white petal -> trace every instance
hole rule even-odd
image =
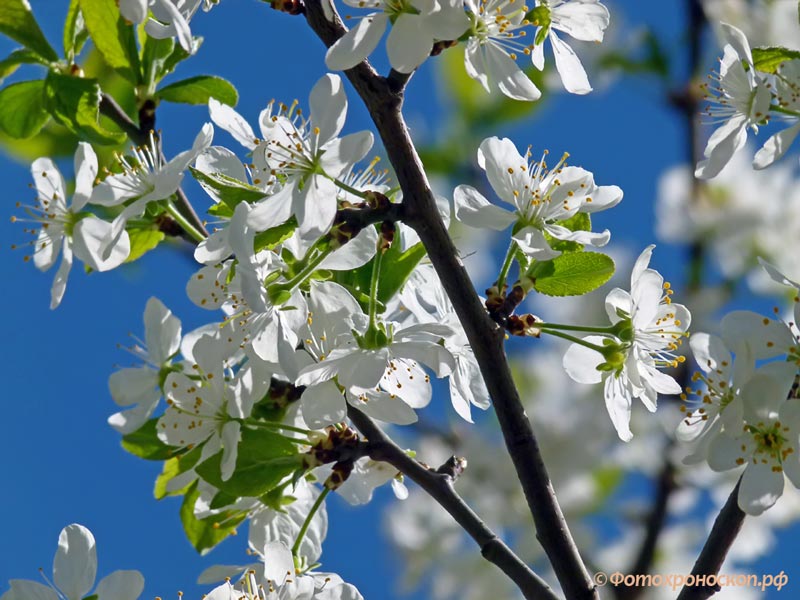
[[[561,254],[560,252],[552,249],[549,244],[542,231],[534,227],[526,227],[512,236],[523,253],[530,258],[541,261],[553,259]]]
[[[75,188],[72,204],[72,211],[77,212],[81,210],[89,200],[98,174],[98,164],[97,157],[90,144],[84,142],[80,142],[76,151],[74,159],[74,166],[76,175]]]
[[[145,333],[145,338],[149,355],[153,363],[160,366],[178,351],[181,337],[181,322],[157,297],[151,297],[147,302],[144,315]]]
[[[728,348],[738,353],[737,349],[745,342],[749,345],[756,360],[773,357],[783,353],[794,344],[794,338],[786,325],[781,321],[771,319],[750,311],[732,311],[724,316],[721,323],[722,337]]]
[[[746,141],[747,135],[746,131],[747,117],[743,115],[736,115],[714,131],[709,140],[703,153],[706,159],[699,162],[695,171],[695,176],[700,179],[710,179],[717,176],[723,168],[727,165],[734,153],[743,147]]]
[[[290,218],[292,211],[292,200],[293,188],[288,186],[283,188],[275,194],[255,204],[248,217],[248,225],[258,231],[263,231],[281,224],[285,222]]]
[[[269,580],[274,581],[279,583],[284,581],[289,573],[294,573],[295,571],[292,555],[285,543],[272,541],[266,543],[264,549],[265,577]]]
[[[368,394],[368,401],[361,401],[353,395],[348,395],[348,402],[372,418],[382,422],[403,425],[411,424],[416,422],[418,418],[414,410],[399,397],[391,397],[389,393],[374,393]]]
[[[517,220],[516,214],[490,203],[473,187],[466,185],[459,185],[454,191],[454,204],[456,218],[467,226],[478,228],[487,228],[499,231],[505,229]]]
[[[523,101],[536,101],[542,96],[540,91],[510,56],[500,48],[490,43],[484,46],[484,55],[486,63],[486,68],[490,76],[502,93],[510,98]]]
[[[77,524],[72,524],[62,530],[59,537],[58,546],[53,565],[53,582],[64,593],[68,600],[81,600],[91,589],[95,580],[97,569],[97,560],[95,540],[91,532],[84,526]]]
[[[756,154],[753,161],[753,167],[756,169],[763,169],[771,165],[786,153],[800,131],[800,121],[798,123],[771,136]]]
[[[51,291],[51,299],[50,308],[54,309],[58,307],[64,295],[67,283],[69,272],[71,268],[73,260],[73,256],[70,244],[65,242],[62,249],[62,260],[58,270],[55,276]]]
[[[576,382],[586,384],[598,384],[602,379],[602,373],[596,368],[605,361],[604,357],[599,352],[579,344],[575,343],[570,345],[563,357],[562,363],[565,370],[570,377]],[[597,336],[588,336],[583,340],[597,345],[601,345],[604,338]]]
[[[317,269],[340,270],[348,270],[357,268],[367,263],[375,255],[377,247],[378,235],[376,229],[371,226],[366,226],[358,235],[343,246],[332,253],[321,262]]]
[[[241,144],[245,147],[251,150],[255,149],[257,142],[256,136],[248,122],[236,111],[231,107],[222,103],[212,97],[209,101],[209,111],[212,121],[217,125],[229,133]]]
[[[92,215],[82,219],[76,224],[73,230],[73,247],[75,255],[96,271],[103,272],[113,269],[123,264],[130,254],[130,240],[128,232],[123,230],[115,241],[112,230],[113,225]]]
[[[564,42],[558,38],[554,31],[551,30],[549,37],[551,42],[554,54],[556,66],[564,86],[568,92],[576,94],[586,94],[592,91],[592,87],[589,83],[587,75],[578,57],[572,48]]]
[[[429,56],[433,46],[433,41],[425,25],[425,16],[402,13],[393,24],[387,40],[386,46],[392,68],[402,73],[411,73]]]
[[[337,75],[325,74],[312,88],[309,99],[311,113],[310,117],[315,127],[319,129],[318,140],[319,145],[323,146],[338,135],[345,123],[347,107],[347,100],[341,78]]]
[[[329,381],[316,385],[307,387],[301,397],[303,419],[310,429],[321,429],[329,425],[343,421],[346,416],[346,401],[341,391],[333,382]]]
[[[221,462],[221,480],[226,481],[232,476],[235,469],[238,452],[238,445],[240,438],[240,430],[241,426],[238,421],[229,421],[223,426],[221,434],[223,449],[223,454]]]
[[[631,407],[631,396],[624,383],[622,375],[611,374],[606,379],[604,389],[604,395],[606,407],[609,415],[618,435],[622,441],[630,441],[633,435],[630,429]]]
[[[149,403],[154,397],[156,402],[161,396],[160,390],[157,390],[159,382],[159,372],[148,367],[139,368],[124,368],[113,373],[109,378],[109,388],[113,399],[118,405],[123,406],[144,402]]]
[[[120,0],[119,5],[119,9],[122,16],[128,21],[132,23],[139,24],[143,22],[147,16],[148,10],[148,4],[147,0]]]
[[[105,577],[99,582],[95,592],[99,600],[136,600],[141,594],[144,588],[144,579],[140,572],[135,570],[118,570]]]
[[[772,464],[750,463],[745,470],[741,480],[738,498],[739,507],[749,515],[759,515],[769,508],[773,506],[783,493],[784,483],[784,475],[782,471],[773,471]]]
[[[383,13],[362,17],[359,23],[350,30],[332,46],[328,49],[325,60],[327,67],[332,70],[346,70],[355,66],[368,57],[376,47],[385,30],[389,17]]]
[[[0,597],[3,600],[60,600],[56,592],[50,587],[33,581],[25,580],[11,579],[9,581],[10,589]]]
[[[357,162],[363,159],[372,147],[374,141],[373,134],[368,131],[361,131],[334,139],[325,146],[325,151],[321,158],[320,163],[324,171],[330,176],[338,177],[348,170]]]

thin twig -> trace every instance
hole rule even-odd
[[[494,405],[508,451],[513,462],[536,526],[537,537],[549,558],[566,597],[570,600],[586,600],[599,598],[571,535],[557,500],[536,439],[514,383],[504,350],[504,333],[487,315],[441,219],[421,162],[409,134],[401,112],[403,95],[393,91],[387,80],[376,73],[366,60],[345,73],[366,105],[379,133],[402,190],[406,212],[405,222],[415,229],[421,239],[464,328],[479,365]],[[335,43],[346,31],[337,14],[331,22],[325,17],[320,0],[306,0],[306,17],[310,26],[328,47]]]
[[[482,556],[500,568],[519,588],[525,598],[535,599],[558,600],[557,596],[544,580],[537,575],[499,538],[486,525],[458,495],[453,486],[452,468],[445,466],[440,470],[428,469],[409,456],[398,446],[367,416],[354,407],[348,407],[348,416],[368,441],[369,455],[372,459],[389,463],[427,492],[439,505],[443,507],[480,547]]]

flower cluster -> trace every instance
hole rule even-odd
[[[326,58],[328,69],[343,70],[352,68],[368,57],[375,49],[390,22],[391,31],[387,39],[387,51],[392,68],[402,73],[411,73],[430,55],[436,43],[448,45],[458,42],[465,42],[465,65],[467,73],[488,91],[498,90],[507,96],[519,100],[537,100],[542,94],[515,61],[519,54],[530,55],[532,65],[539,70],[544,69],[544,44],[549,39],[556,65],[566,91],[577,94],[586,94],[592,90],[586,73],[576,53],[556,32],[565,33],[579,41],[602,42],[605,30],[609,24],[609,11],[599,0],[536,0],[533,7],[511,0],[449,0],[445,2],[433,2],[406,0],[399,2],[374,1],[369,3],[346,0],[347,6],[371,10],[329,49]]]
[[[800,131],[800,61],[795,58],[796,51],[778,48],[752,50],[745,34],[733,25],[721,23],[725,43],[718,73],[711,74],[712,86],[708,88],[707,99],[709,103],[706,113],[714,123],[721,123],[709,138],[704,152],[705,158],[697,164],[695,175],[703,180],[716,177],[736,152],[746,144],[748,128],[757,133],[761,127],[775,121],[781,121],[784,127],[766,140],[753,159],[753,168],[760,169],[768,167],[784,155]]]
[[[690,462],[706,461],[714,471],[724,471],[745,465],[738,496],[739,506],[749,514],[758,515],[772,506],[783,493],[785,474],[796,487],[800,487],[800,399],[797,395],[796,378],[800,369],[800,332],[795,325],[800,314],[799,301],[800,285],[786,278],[769,264],[764,263],[765,270],[775,281],[793,287],[795,296],[795,321],[789,324],[748,311],[733,311],[722,320],[722,337],[701,333],[692,334],[690,343],[695,360],[701,370],[692,377],[697,388],[688,387],[682,397],[686,404],[682,409],[685,415],[677,433],[681,439],[696,443],[695,451],[686,460]]]

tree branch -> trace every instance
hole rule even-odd
[[[443,466],[440,471],[426,468],[409,456],[399,447],[366,415],[354,407],[348,406],[348,416],[368,441],[368,454],[372,459],[389,463],[427,492],[438,504],[444,508],[465,531],[473,538],[480,548],[483,557],[497,566],[518,586],[525,598],[555,600],[559,598],[549,586],[524,563],[514,553],[501,539],[497,537],[460,497],[454,489],[452,475],[455,468],[448,465]]]
[[[507,448],[515,467],[536,526],[537,537],[547,554],[567,598],[585,600],[599,598],[570,533],[557,500],[529,420],[520,401],[504,352],[504,332],[491,321],[474,289],[436,208],[435,201],[419,157],[411,140],[401,112],[403,97],[365,61],[345,73],[367,107],[379,133],[403,193],[406,223],[415,229],[423,243],[462,324],[480,367],[495,408]],[[320,0],[306,0],[306,17],[310,26],[328,47],[346,32],[337,14],[331,22],[325,17]]]
[[[746,515],[738,506],[738,495],[741,482],[740,478],[717,517],[707,540],[692,570],[692,575],[717,575],[726,557],[742,526]],[[718,585],[716,586],[684,586],[679,595],[677,600],[705,600],[721,589]]]

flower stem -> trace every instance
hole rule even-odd
[[[514,258],[514,255],[517,247],[516,242],[512,240],[508,249],[498,277],[496,285],[499,291],[502,293],[503,287]]]
[[[330,490],[327,487],[322,490],[309,512],[299,532],[291,551],[293,556],[298,556],[300,547],[303,539],[309,528],[313,518],[321,506]]]
[[[579,331],[612,335],[616,334],[614,327],[597,327],[578,325],[571,325],[555,323],[536,323],[536,327],[550,329],[572,331]]]
[[[171,201],[168,201],[166,205],[167,211],[170,215],[181,227],[193,239],[199,243],[204,241],[207,238],[191,224],[176,208]]]
[[[795,117],[800,117],[800,112],[789,109],[779,105],[770,105],[770,111],[779,113]]]
[[[379,247],[376,253],[373,265],[370,284],[369,307],[369,329],[373,331],[376,327],[375,320],[378,302],[377,298],[379,278],[383,254],[383,252]]]
[[[336,178],[325,175],[332,181],[341,189],[362,199],[366,199],[366,192],[358,190]]]
[[[568,334],[563,333],[559,331],[545,329],[541,329],[541,333],[545,333],[557,337],[568,340],[598,352],[604,355],[605,348]]]
[[[292,432],[307,436],[311,436],[315,434],[313,431],[292,426],[277,422],[269,421],[251,421],[246,424],[252,427],[259,427],[267,429],[283,430]]]
[[[328,248],[321,252],[307,263],[292,279],[282,283],[269,286],[268,290],[278,291],[283,290],[290,292],[307,280],[322,262],[334,249]]]

